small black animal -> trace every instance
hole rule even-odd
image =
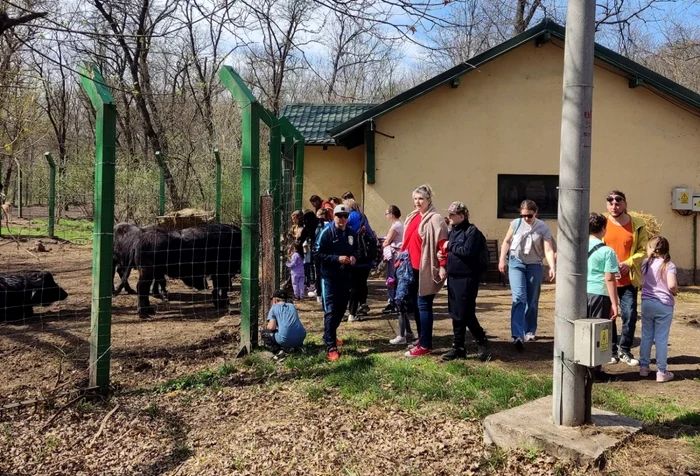
[[[21,273],[0,273],[0,321],[11,319],[21,319],[33,316],[33,306],[47,306],[55,302],[64,300],[68,297],[68,293],[56,283],[51,272],[34,270]]]

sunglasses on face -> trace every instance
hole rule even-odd
[[[335,216],[339,218],[340,219],[348,219],[348,215],[344,214],[336,214]]]
[[[608,203],[612,203],[614,201],[617,203],[621,203],[625,201],[625,200],[623,197],[619,196],[609,196],[605,198]]]
[[[534,214],[521,214],[520,217],[522,218],[526,218],[530,219],[534,217]]]

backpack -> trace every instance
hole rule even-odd
[[[366,218],[363,214],[362,219],[362,224],[357,234],[359,261],[362,263],[369,263],[376,260],[379,253],[379,248],[377,238],[368,228]]]
[[[480,247],[476,262],[476,266],[479,274],[481,274],[487,270],[490,263],[490,254],[487,246],[486,239],[482,232],[477,228],[476,231],[481,246]]]

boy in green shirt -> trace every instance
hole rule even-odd
[[[619,300],[617,291],[616,276],[619,271],[617,257],[613,249],[605,245],[602,240],[606,232],[607,218],[601,214],[593,212],[589,217],[589,236],[587,286],[588,318],[609,319],[614,320],[619,314]],[[613,324],[613,342],[617,342],[616,328]],[[614,356],[611,363],[617,363],[618,359]]]

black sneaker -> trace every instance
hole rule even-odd
[[[358,315],[365,315],[365,316],[369,315],[370,309],[368,305],[366,304],[361,304],[358,309],[357,314]]]
[[[464,348],[457,347],[453,347],[441,356],[442,360],[446,361],[450,361],[458,359],[466,359],[466,352]]]
[[[515,347],[518,352],[523,352],[524,350],[524,344],[522,339],[518,338],[514,338],[513,341],[513,343]]]
[[[279,350],[273,357],[274,360],[278,362],[283,362],[287,355],[284,350]]]
[[[618,354],[619,359],[628,365],[632,367],[640,366],[639,365],[639,360],[635,359],[633,355],[630,351],[626,351],[620,350]]]
[[[394,306],[393,306],[390,304],[389,304],[382,310],[382,314],[390,314],[394,312],[395,312]]]
[[[477,356],[481,362],[486,362],[491,360],[491,354],[490,343],[486,340],[481,343],[477,343]]]

